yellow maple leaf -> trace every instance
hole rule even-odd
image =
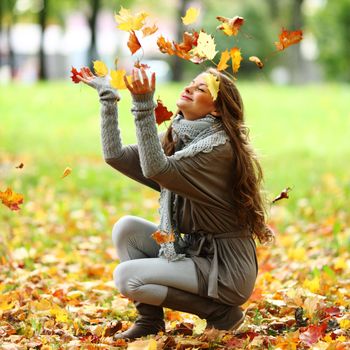
[[[71,174],[72,170],[70,167],[66,167],[61,177],[62,178],[63,178]]]
[[[97,76],[102,77],[106,76],[108,73],[108,69],[105,63],[101,61],[97,60],[95,61],[93,61],[93,67],[95,72]]]
[[[240,49],[237,47],[233,47],[230,51],[230,55],[232,59],[232,68],[234,73],[237,73],[240,67],[240,63],[242,60],[243,59],[241,55]]]
[[[111,70],[111,79],[110,84],[113,88],[118,89],[126,89],[126,86],[124,81],[124,77],[126,73],[127,72],[123,69],[119,69],[121,70]],[[128,81],[131,82],[131,76],[127,76]]]
[[[227,61],[230,59],[230,55],[227,49],[221,53],[221,57],[219,62],[217,66],[217,68],[219,71],[224,70],[228,67]]]
[[[0,191],[0,201],[9,208],[14,211],[14,210],[18,210],[20,209],[19,205],[23,203],[24,199],[23,195],[15,192],[10,188],[7,188],[4,192]]]
[[[140,12],[134,15],[132,15],[129,9],[126,9],[121,6],[121,10],[120,8],[119,14],[115,14],[115,20],[118,24],[117,28],[124,31],[128,31],[139,30],[143,27],[145,19],[149,16],[146,12]]]
[[[189,7],[191,8],[187,9],[186,13],[184,17],[181,17],[182,19],[183,24],[187,25],[195,22],[197,19],[199,15],[200,10],[193,7]]]
[[[217,97],[219,89],[219,78],[214,75],[215,74],[209,73],[205,75],[205,80],[209,91],[214,101],[218,98]]]
[[[205,32],[201,31],[198,38],[197,45],[192,51],[193,55],[201,58],[205,58],[211,60],[214,58],[217,52],[215,49],[216,49],[216,45],[214,39],[211,35],[206,34]]]
[[[143,340],[135,341],[131,343],[128,344],[128,350],[157,350],[157,341],[154,339],[150,339],[148,340]]]
[[[144,37],[154,34],[158,29],[157,25],[155,24],[153,24],[152,28],[151,26],[147,26],[142,29],[143,37]]]

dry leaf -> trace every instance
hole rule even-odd
[[[217,99],[219,89],[219,85],[220,83],[218,77],[211,73],[209,73],[205,75],[205,81],[207,85],[209,91],[214,101]]]
[[[240,49],[237,47],[235,47],[230,50],[230,54],[232,61],[232,69],[234,73],[237,73],[240,67],[240,63],[243,59],[241,55]]]
[[[148,340],[142,340],[136,341],[129,343],[127,349],[130,350],[157,350],[157,341],[154,339],[150,339]]]
[[[127,45],[129,48],[132,54],[133,54],[141,48],[141,45],[134,31],[131,31],[129,37],[129,39]]]
[[[229,67],[227,63],[230,58],[230,55],[227,49],[225,51],[221,53],[221,57],[219,62],[217,66],[217,69],[220,71],[224,70]]]
[[[141,12],[134,15],[132,15],[129,9],[126,9],[121,6],[121,8],[118,15],[116,13],[115,18],[115,20],[118,24],[117,28],[124,31],[132,31],[139,30],[143,27],[145,19],[149,16],[146,12]]]
[[[151,27],[152,26],[149,26],[142,28],[143,37],[149,36],[155,33],[158,29],[158,28],[155,24]]]
[[[111,79],[110,84],[113,88],[118,89],[126,89],[126,86],[124,80],[124,76],[126,75],[126,71],[123,69],[119,70],[111,70]],[[127,79],[130,84],[131,82],[131,76],[127,76]]]
[[[108,73],[108,69],[105,63],[99,60],[95,60],[97,61],[93,61],[93,67],[95,72],[97,76],[101,77],[105,77]]]
[[[71,174],[72,170],[70,167],[66,167],[61,177],[61,178],[65,178],[67,176]]]
[[[189,10],[188,8],[184,17],[181,17],[184,25],[188,25],[195,22],[197,19],[199,15],[200,10],[193,7],[190,7]]]
[[[213,37],[212,36],[207,34],[203,31],[201,31],[198,38],[197,45],[192,51],[192,55],[201,58],[212,60],[215,56],[217,52],[215,49],[216,49],[216,45]]]
[[[262,61],[256,56],[250,56],[249,59],[249,61],[254,62],[261,70],[264,66],[264,65]]]
[[[288,187],[282,191],[278,196],[276,196],[272,202],[272,203],[276,203],[275,202],[280,200],[284,198],[289,198],[289,197],[288,193],[292,190],[290,189],[292,188]]]
[[[77,69],[73,67],[71,69],[71,79],[74,83],[78,83],[82,82],[76,77],[78,76],[82,76],[81,73],[81,71],[77,71]]]
[[[278,51],[281,51],[290,46],[299,43],[303,38],[303,34],[302,30],[291,31],[285,30],[287,29],[282,28],[282,32],[279,36],[279,42],[275,42],[275,45]]]
[[[21,163],[17,166],[16,167],[17,169],[21,169],[25,166],[23,165],[25,164]]]
[[[14,211],[19,210],[20,210],[19,204],[23,204],[24,198],[22,194],[15,193],[11,188],[7,188],[4,192],[0,191],[0,201],[10,209]]]
[[[221,22],[223,23],[217,27],[217,29],[222,30],[226,35],[231,36],[236,36],[238,33],[240,28],[244,23],[244,18],[239,16],[236,16],[232,18],[230,18],[224,17],[220,16],[215,17]]]
[[[174,235],[173,233],[169,234],[166,233],[158,230],[151,234],[151,237],[159,244],[173,242],[175,241]]]
[[[167,107],[165,107],[160,99],[157,99],[157,106],[154,111],[156,120],[156,123],[159,125],[165,121],[168,120],[170,120],[173,114],[172,112],[167,109]]]

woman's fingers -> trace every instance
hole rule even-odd
[[[129,91],[131,92],[133,91],[133,87],[130,85],[128,80],[125,74],[123,78],[123,79],[126,86]]]
[[[155,90],[156,82],[156,76],[154,71],[151,76],[151,88],[153,92]]]

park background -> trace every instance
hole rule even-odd
[[[289,343],[301,348],[337,349],[350,340],[349,291],[350,258],[349,202],[350,188],[349,142],[350,118],[349,104],[350,94],[350,0],[173,1],[122,1],[100,0],[83,1],[23,0],[0,0],[0,192],[10,188],[24,196],[20,211],[11,211],[3,205],[0,210],[0,343],[3,348],[19,348],[29,345],[39,348],[81,347],[102,344],[106,349],[127,346],[113,343],[108,336],[114,330],[105,326],[108,320],[135,320],[135,312],[131,304],[118,296],[111,280],[117,259],[110,237],[113,225],[123,215],[138,215],[157,222],[159,218],[157,193],[125,178],[103,162],[99,133],[99,107],[97,93],[86,86],[73,84],[69,77],[71,67],[91,66],[93,60],[103,60],[113,69],[115,57],[119,58],[118,66],[129,70],[140,54],[131,55],[126,45],[128,34],[117,29],[113,16],[122,6],[135,12],[148,11],[156,20],[160,31],[143,41],[142,61],[148,63],[158,76],[157,94],[171,111],[184,84],[191,80],[206,64],[200,66],[160,53],[154,42],[160,34],[170,40],[181,41],[185,27],[180,20],[189,6],[201,9],[200,19],[192,26],[198,30],[202,28],[214,35],[219,50],[232,46],[232,41],[216,30],[216,15],[245,17],[245,23],[234,44],[240,47],[244,58],[236,82],[244,100],[247,124],[250,128],[252,142],[261,160],[265,175],[265,191],[269,204],[269,223],[276,232],[276,242],[270,247],[258,245],[260,272],[255,292],[246,307],[249,311],[243,335],[239,337],[217,335],[216,339],[186,336],[194,347],[221,345],[245,348],[286,348]],[[136,141],[128,93],[123,89],[119,105],[122,136],[125,144]],[[274,46],[282,27],[292,30],[303,29],[304,40],[276,54]],[[187,320],[187,316],[170,314],[167,325],[170,332]],[[247,59],[252,55],[268,58],[262,71]],[[302,308],[306,322],[303,329],[293,314],[298,307]],[[291,188],[288,198],[272,204],[272,200],[287,187]],[[73,169],[69,176],[61,178],[66,167]],[[194,318],[192,322],[200,329],[201,324]],[[184,343],[173,334],[176,344]]]

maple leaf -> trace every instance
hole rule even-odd
[[[319,325],[311,325],[307,327],[305,331],[301,333],[299,337],[301,341],[309,346],[317,342],[320,338],[324,336],[327,328],[327,323],[325,323],[318,326]]]
[[[13,211],[20,210],[20,209],[19,205],[23,203],[24,199],[23,195],[21,194],[15,193],[11,188],[7,188],[4,192],[0,191],[0,199],[3,204]]]
[[[258,68],[262,69],[264,67],[264,63],[256,56],[250,56],[249,59],[249,61],[254,62],[258,67]]]
[[[108,73],[108,68],[105,63],[99,60],[95,60],[97,61],[93,61],[93,67],[95,72],[97,76],[101,77],[105,77]]]
[[[183,34],[183,41],[180,43],[174,43],[175,50],[175,54],[179,57],[183,58],[187,60],[191,58],[191,56],[189,52],[193,47],[193,46],[197,46],[198,42],[198,38],[199,36],[198,32],[194,31],[193,33],[185,32]]]
[[[62,178],[63,178],[71,174],[72,170],[70,167],[66,167],[61,177]]]
[[[146,12],[141,12],[134,15],[132,15],[129,9],[126,9],[121,6],[121,8],[118,15],[116,13],[115,16],[115,20],[118,24],[117,28],[124,31],[132,31],[139,30],[143,27],[145,19],[149,16]]]
[[[224,70],[228,67],[228,65],[227,63],[230,58],[230,55],[227,49],[221,53],[221,57],[219,63],[218,62],[217,68],[219,71]]]
[[[218,77],[211,73],[209,73],[205,75],[205,81],[207,85],[209,91],[214,101],[218,98],[217,97],[219,89],[219,85],[220,83]]]
[[[163,53],[167,53],[165,54],[174,55],[175,53],[175,49],[174,51],[173,46],[172,42],[171,42],[167,40],[162,36],[161,36],[157,39],[157,43],[159,50]]]
[[[278,51],[281,51],[294,44],[296,44],[300,42],[303,38],[303,31],[301,30],[291,31],[285,30],[287,29],[282,28],[282,32],[279,36],[279,41],[274,43]]]
[[[170,120],[173,114],[172,112],[167,109],[167,107],[165,107],[160,99],[157,99],[157,105],[154,111],[157,124],[159,125],[165,121],[168,120]]]
[[[243,59],[241,55],[240,49],[237,47],[235,47],[230,50],[230,54],[232,61],[232,69],[234,73],[237,73],[240,67],[240,63]]]
[[[220,16],[215,17],[221,22],[223,23],[217,27],[217,29],[222,30],[226,35],[231,36],[236,36],[238,33],[240,28],[244,23],[244,18],[239,16],[236,16],[232,18],[230,18],[224,17]]]
[[[145,69],[149,69],[150,67],[149,65],[141,63],[140,60],[136,60],[134,64],[135,69],[136,68],[139,68],[140,70],[141,67]]]
[[[152,26],[147,26],[143,28],[142,29],[143,37],[149,36],[155,33],[156,31],[157,33],[158,28],[155,24],[151,27]]]
[[[209,35],[203,31],[201,31],[198,38],[197,45],[192,51],[192,55],[197,57],[199,58],[203,58],[211,60],[214,58],[217,52],[215,49],[216,49],[216,45],[214,39],[211,35]]]
[[[126,75],[126,71],[122,69],[120,70],[111,70],[110,75],[111,73],[111,79],[110,84],[113,88],[118,89],[126,89],[126,86],[124,80],[124,76]],[[127,76],[128,81],[131,82],[131,76]]]
[[[164,232],[157,230],[151,235],[154,240],[159,244],[173,242],[175,241],[174,234],[168,234]]]
[[[127,45],[129,48],[132,54],[133,54],[141,48],[141,45],[134,31],[131,31],[129,37],[129,39]]]
[[[292,190],[290,189],[292,188],[288,187],[286,188],[277,196],[276,196],[272,202],[272,203],[276,203],[275,202],[280,200],[284,198],[289,198],[289,197],[288,193]]]
[[[139,340],[129,343],[127,349],[130,350],[157,350],[157,341],[154,339],[151,339],[147,340]]]
[[[82,76],[81,73],[81,71],[77,71],[77,69],[72,66],[71,71],[72,75],[70,76],[71,80],[75,83],[80,83],[81,81],[76,77],[78,76]]]
[[[189,10],[188,8],[184,17],[181,17],[184,25],[188,25],[195,22],[197,19],[199,15],[200,10],[193,7],[190,7]]]

